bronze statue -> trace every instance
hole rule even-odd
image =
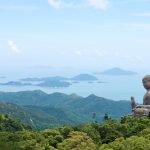
[[[143,115],[147,115],[150,111],[150,75],[146,75],[142,80],[143,84],[144,87],[147,91],[144,96],[143,99],[143,105],[136,105],[135,100],[135,99],[132,95],[131,99],[131,103],[132,111],[134,114],[140,114],[140,116],[143,112]]]
[[[147,91],[143,98],[143,105],[150,105],[150,75],[148,75],[144,77],[142,81],[143,81],[143,85],[144,87]]]

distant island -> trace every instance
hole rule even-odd
[[[132,71],[128,71],[120,68],[114,67],[116,68],[109,69],[104,71],[100,73],[96,73],[98,74],[105,75],[137,75],[138,73]]]
[[[78,81],[94,81],[98,80],[95,76],[87,74],[80,74],[72,78],[71,79],[71,80]]]
[[[0,85],[4,85],[17,86],[29,86],[33,84],[29,83],[24,83],[17,81],[11,81],[4,83],[0,83]]]
[[[64,81],[69,79],[69,78],[58,76],[54,76],[52,77],[45,77],[39,78],[35,77],[31,78],[30,77],[28,78],[24,78],[19,80],[26,82],[31,82],[44,81]]]
[[[44,82],[53,81],[69,81],[67,80],[72,81],[91,81],[98,80],[95,76],[88,74],[80,74],[78,75],[77,75],[71,78],[58,76],[47,77],[39,78],[34,77],[32,78],[28,77],[30,78],[25,78],[19,80],[26,82],[31,82],[46,81]]]
[[[36,86],[47,87],[68,87],[72,84],[71,83],[63,81],[56,81],[58,80],[54,81],[53,80],[51,81],[45,81],[41,83],[35,85],[38,85]]]
[[[18,86],[35,86],[46,87],[55,88],[64,87],[68,87],[73,84],[76,83],[78,83],[82,81],[87,81],[89,83],[93,83],[93,81],[98,81],[98,80],[95,76],[88,74],[80,74],[71,78],[59,76],[45,77],[33,77],[23,78],[18,81],[11,81],[4,83],[0,83],[0,85]]]
[[[71,83],[63,81],[46,81],[36,84],[28,83],[24,83],[17,81],[11,81],[4,83],[0,83],[0,85],[4,85],[5,87],[5,85],[12,86],[33,86],[48,87],[54,88],[57,87],[68,87],[72,84]]]

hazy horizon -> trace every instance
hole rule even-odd
[[[8,79],[13,80],[19,80],[20,78],[37,77],[48,77],[57,76],[68,77],[68,78],[81,74],[89,74],[95,76],[96,76],[96,73],[100,73],[107,70],[112,69],[117,67],[117,66],[110,68],[80,68],[66,67],[62,67],[38,66],[32,66],[24,67],[26,66],[16,67],[17,66],[13,67],[2,68],[1,71],[0,77],[5,77],[8,81]],[[119,68],[127,71],[132,71],[137,73],[141,78],[148,74],[149,74],[149,72],[148,68],[144,70],[131,70],[127,68]],[[116,75],[117,78],[117,76],[119,77],[121,75]],[[108,77],[110,76],[112,75],[108,75]],[[100,76],[102,75],[97,75]],[[125,74],[124,77],[126,76]]]
[[[26,70],[30,70],[39,66],[43,66],[48,66],[59,69],[70,68],[69,71],[79,70],[83,70],[83,73],[87,71],[99,71],[115,67],[119,67],[127,70],[131,70],[145,74],[147,74],[149,70],[148,71],[150,61],[149,57],[150,41],[150,1],[148,0],[81,0],[77,1],[73,0],[34,0],[30,1],[16,0],[6,0],[4,1],[0,1],[0,15],[1,19],[0,30],[0,53],[1,51],[0,60],[0,68],[2,72],[17,72],[20,70],[26,72]]]
[[[82,85],[82,83],[77,86],[75,84],[69,88],[60,90],[69,93],[74,93],[86,95],[89,94],[95,94],[117,99],[129,99],[131,95],[134,95],[141,101],[144,91],[141,80],[144,75],[149,74],[150,54],[150,0],[66,0],[13,0],[6,0],[4,1],[0,1],[0,16],[1,20],[0,27],[0,69],[1,71],[0,76],[7,76],[6,80],[18,80],[25,77],[35,77],[62,76],[71,77],[83,73],[93,74],[96,72],[101,72],[108,69],[116,67],[136,72],[140,75],[139,76],[126,78],[125,76],[116,78],[112,77],[99,77],[100,81],[102,79],[110,80],[110,84],[88,84]],[[19,90],[14,87],[9,87],[0,86],[1,90]],[[126,86],[121,85],[126,79]],[[48,89],[49,92],[54,90]],[[1,78],[1,82],[5,80]]]

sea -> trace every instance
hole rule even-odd
[[[113,100],[117,101],[122,100],[130,100],[130,97],[133,96],[135,97],[137,103],[142,103],[143,99],[143,97],[146,91],[143,86],[142,83],[142,81],[143,75],[123,75],[119,76],[115,75],[95,75],[98,79],[98,81],[88,82],[89,81],[76,82],[72,83],[72,84],[70,87],[60,88],[38,87],[40,86],[8,86],[0,85],[0,91],[11,92],[23,91],[30,90],[41,90],[49,94],[51,93],[58,92],[64,93],[67,94],[76,94],[81,96],[86,97],[92,94],[96,95],[97,96],[102,97]],[[10,81],[19,80],[19,77],[14,79],[7,77],[3,78],[0,78],[0,83],[2,83]]]

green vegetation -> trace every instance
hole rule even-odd
[[[65,139],[63,142],[58,144],[58,149],[61,150],[96,150],[96,145],[94,144],[92,139],[88,136],[87,135],[86,133],[77,131],[73,131],[69,133],[69,138]]]
[[[10,92],[0,92],[0,113],[7,114],[12,117],[19,119],[24,123],[29,125],[35,128],[36,129],[41,129],[64,126],[65,124],[70,125],[74,125],[86,123],[93,121],[100,122],[104,121],[103,116],[106,112],[112,119],[117,119],[124,115],[129,114],[131,110],[130,102],[128,101],[114,101],[93,95],[84,98],[75,94],[67,95],[68,94],[58,93],[48,94],[38,90],[35,91]]]
[[[92,123],[73,126],[65,126],[57,128],[50,129],[46,129],[41,131],[37,131],[30,128],[24,125],[20,122],[14,119],[10,118],[6,115],[0,115],[0,148],[3,150],[61,150],[82,150],[80,149],[87,150],[150,150],[150,119],[145,117],[137,118],[139,117],[134,117],[130,116],[122,118],[119,120],[114,120],[109,117],[107,117],[106,121],[100,124],[98,123]]]
[[[18,131],[23,131],[27,129],[31,129],[31,127],[29,126],[27,126],[23,124],[18,120],[8,117],[8,115],[7,114],[3,115],[5,114],[1,114],[0,117],[0,132],[11,131],[11,132]]]
[[[9,103],[0,103],[0,113],[7,114],[11,117],[16,118],[20,120],[25,124],[32,126],[35,129],[42,129],[58,127],[62,126],[66,124],[73,125],[87,122],[89,121],[90,123],[90,119],[89,119],[83,115],[69,110],[65,110],[53,107],[54,106],[42,106],[44,107],[36,106],[20,106],[15,104]]]

